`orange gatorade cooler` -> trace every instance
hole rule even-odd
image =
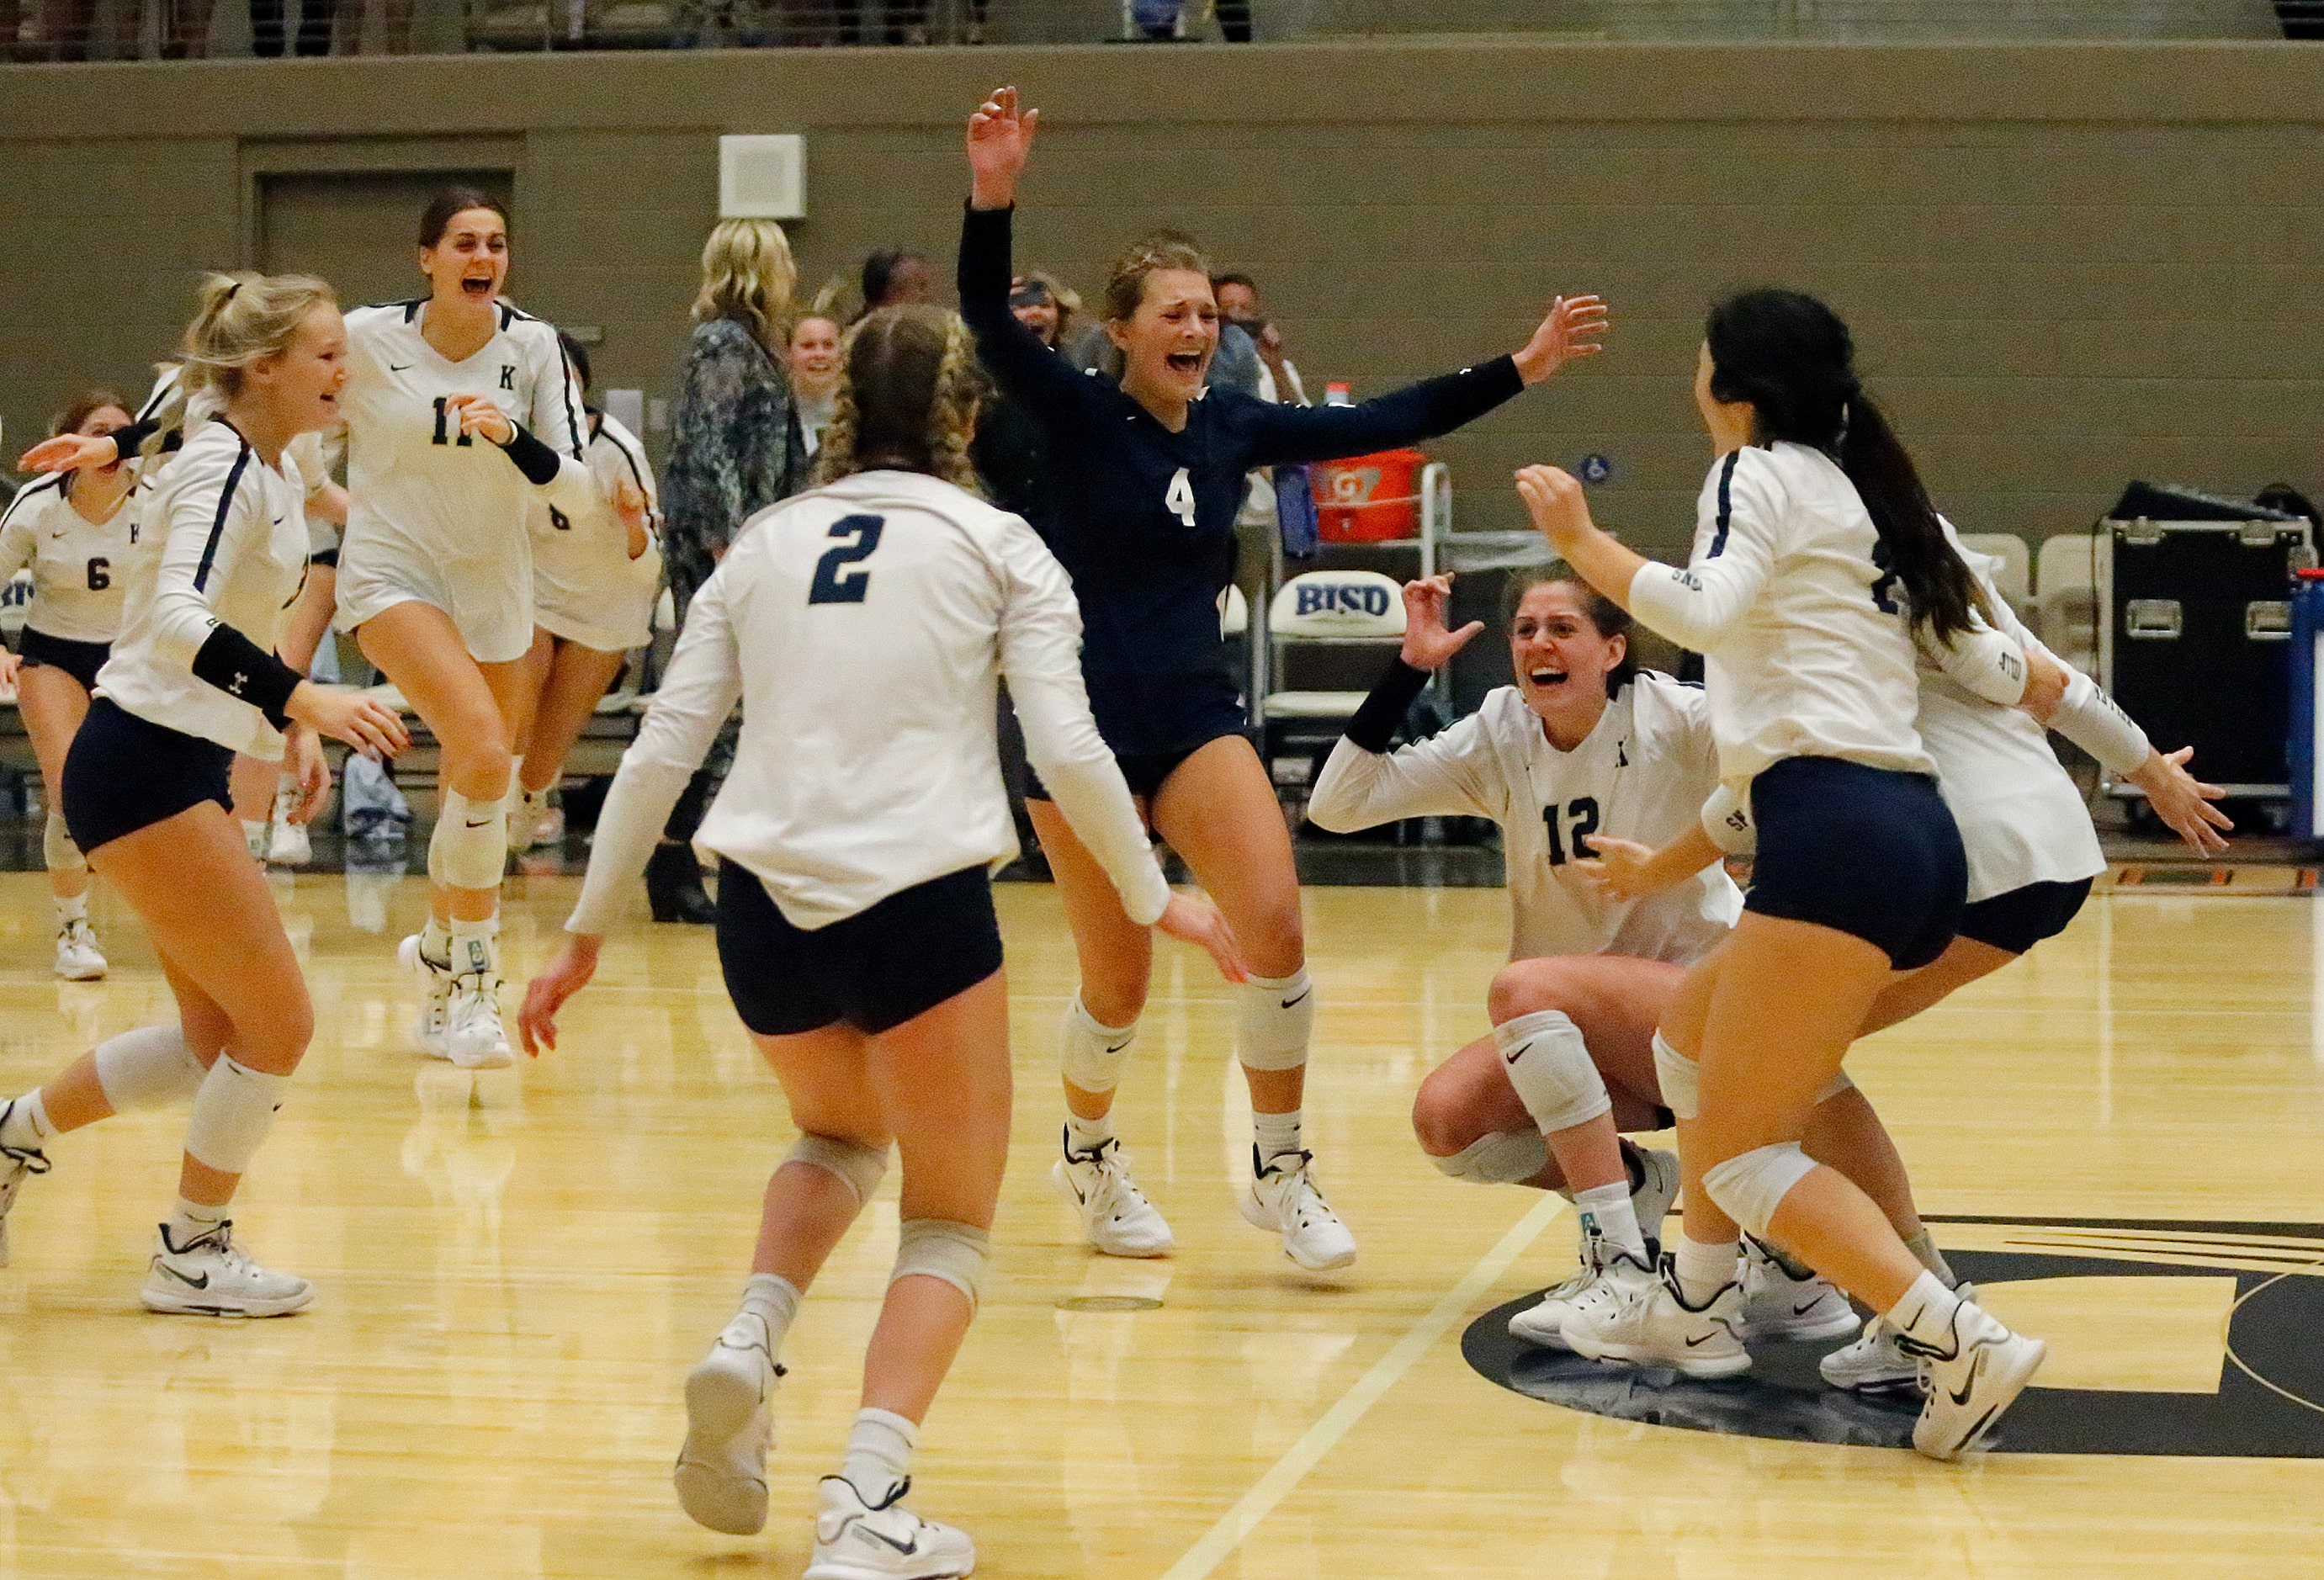
[[[1399,449],[1312,465],[1313,493],[1318,509],[1320,538],[1328,542],[1378,542],[1417,537],[1420,519],[1419,476],[1426,459],[1419,450]]]

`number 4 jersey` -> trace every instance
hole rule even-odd
[[[473,655],[487,662],[513,660],[530,647],[532,630],[531,558],[528,526],[536,491],[510,455],[483,437],[463,434],[451,397],[485,396],[560,457],[559,477],[541,491],[573,513],[595,490],[586,467],[581,390],[563,356],[551,324],[497,303],[498,330],[481,348],[456,363],[435,350],[421,335],[425,301],[362,307],[346,313],[352,376],[341,401],[347,418],[349,514],[341,556],[340,625],[351,630],[395,602],[418,599],[449,613]]]
[[[52,638],[73,642],[109,643],[117,636],[122,620],[125,574],[139,545],[135,509],[126,500],[105,523],[90,523],[65,495],[69,473],[42,477],[22,488],[0,521],[0,583],[29,565],[32,569],[33,597],[26,617],[26,628]]]
[[[1314,789],[1308,814],[1324,828],[1348,831],[1413,816],[1462,815],[1488,818],[1500,824],[1512,909],[1512,960],[1601,952],[1690,964],[1717,946],[1741,912],[1740,893],[1718,865],[1650,899],[1633,903],[1601,896],[1572,867],[1590,835],[1602,832],[1658,849],[1692,828],[1719,779],[1717,753],[1704,693],[1655,672],[1642,672],[1610,700],[1591,732],[1568,752],[1553,747],[1516,687],[1489,693],[1479,711],[1435,736],[1389,754],[1370,752],[1345,738],[1336,746]]]

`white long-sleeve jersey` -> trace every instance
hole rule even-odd
[[[126,585],[141,547],[137,512],[126,496],[105,522],[92,523],[73,505],[66,493],[71,473],[58,473],[35,480],[21,489],[0,519],[0,583],[31,566],[34,590],[24,624],[48,637],[78,642],[108,643],[119,634]]]
[[[349,508],[342,561],[354,564],[375,556],[440,565],[450,574],[529,582],[530,556],[526,527],[535,489],[508,455],[490,441],[464,434],[447,400],[458,395],[484,396],[558,455],[556,479],[540,487],[549,502],[573,514],[586,509],[593,485],[586,463],[581,392],[550,325],[504,303],[495,304],[499,328],[480,349],[456,363],[435,350],[421,334],[427,301],[360,307],[346,313],[351,376],[339,401],[346,416]]]
[[[691,603],[677,652],[603,808],[582,896],[567,929],[602,934],[617,909],[619,886],[640,870],[676,799],[739,696],[744,714],[734,765],[699,831],[698,841],[754,874],[788,920],[809,931],[857,914],[888,896],[968,866],[1003,864],[1018,851],[995,738],[997,683],[1005,676],[1033,765],[1070,823],[1112,879],[1132,920],[1149,924],[1165,910],[1169,895],[1127,787],[1091,716],[1078,663],[1080,616],[1067,575],[1026,523],[935,477],[886,470],[854,475],[755,514]]]
[[[1698,501],[1698,527],[1686,568],[1647,563],[1634,575],[1629,591],[1633,614],[1658,633],[1703,655],[1723,779],[1739,787],[1776,760],[1794,756],[1830,756],[1903,772],[1932,773],[1934,765],[1917,733],[1916,652],[1896,579],[1881,568],[1879,534],[1855,488],[1831,456],[1788,441],[1733,451],[1713,465]],[[1937,656],[1948,673],[1994,701],[2013,703],[2022,695],[2025,678],[2021,648],[1982,626]]]
[[[1719,779],[1718,754],[1703,691],[1646,671],[1612,697],[1591,733],[1569,752],[1553,747],[1516,687],[1498,688],[1472,713],[1434,737],[1382,756],[1341,739],[1312,791],[1308,815],[1323,827],[1344,832],[1415,815],[1465,815],[1489,818],[1500,825],[1512,913],[1512,960],[1603,952],[1690,964],[1717,946],[1740,914],[1741,896],[1722,868],[1714,866],[1660,895],[1636,903],[1600,896],[1569,864],[1590,854],[1580,841],[1598,832],[1657,847],[1686,831]]]
[[[591,413],[592,433],[584,456],[595,486],[588,507],[576,516],[536,495],[530,521],[534,565],[534,599],[538,623],[557,636],[608,652],[642,646],[650,638],[650,618],[661,573],[658,486],[641,441],[616,419],[602,413]],[[624,481],[639,489],[646,501],[648,545],[635,560],[629,556],[627,534],[611,501]]]
[[[282,616],[302,586],[309,554],[303,484],[295,464],[269,467],[226,419],[213,417],[188,431],[182,449],[161,470],[143,516],[145,530],[159,538],[159,555],[151,574],[134,578],[126,594],[123,629],[97,677],[97,694],[143,720],[270,761],[282,756],[283,739],[256,705],[193,675],[195,658],[217,626],[229,626],[264,651],[273,649]]]

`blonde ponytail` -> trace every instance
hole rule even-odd
[[[229,399],[239,392],[244,368],[287,350],[306,317],[318,306],[337,308],[336,293],[327,282],[310,276],[291,274],[270,276],[252,271],[210,274],[202,281],[197,314],[183,334],[178,383],[180,399],[189,400],[206,389]]]
[[[841,345],[842,372],[833,415],[824,432],[814,480],[826,484],[859,472],[890,466],[927,473],[975,493],[981,487],[970,454],[978,411],[987,391],[970,332],[957,315],[929,306],[879,308],[848,330]]]

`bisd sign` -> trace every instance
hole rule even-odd
[[[1987,1443],[1996,1453],[2324,1458],[2324,1225],[2028,1218],[1933,1218],[1951,1267],[2006,1323],[2049,1341],[2050,1358]],[[1530,1295],[1480,1317],[1463,1336],[1463,1356],[1487,1379],[1542,1401],[1608,1417],[1710,1432],[1838,1445],[1908,1448],[1918,1400],[1870,1400],[1826,1387],[1815,1363],[1850,1339],[1753,1346],[1753,1371],[1730,1380],[1691,1381],[1665,1367],[1615,1367],[1512,1338],[1507,1320],[1537,1299]]]
[[[1376,620],[1387,616],[1391,604],[1390,590],[1376,581],[1342,583],[1309,576],[1301,580],[1295,587],[1296,615],[1301,618],[1343,616]]]

